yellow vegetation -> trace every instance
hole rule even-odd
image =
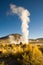
[[[9,56],[9,54],[11,54],[15,56],[13,57],[18,56],[15,58],[20,59],[18,61],[19,63],[23,62],[23,65],[28,65],[26,64],[30,65],[28,64],[33,65],[43,65],[43,53],[40,51],[38,46],[32,46],[32,44],[20,44],[22,45],[18,44],[20,45],[10,44],[0,44],[0,54],[1,52],[0,57],[2,56],[6,56],[5,57]],[[4,65],[4,62],[1,64]],[[21,59],[22,57],[22,61]],[[2,54],[2,55],[1,56],[1,54]],[[20,63],[20,65],[21,65],[21,64]]]

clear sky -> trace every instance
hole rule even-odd
[[[23,7],[29,10],[30,12],[30,22],[29,26],[31,26],[29,28],[30,32],[30,36],[28,37],[33,38],[38,38],[43,37],[43,0],[0,0],[0,37],[5,36],[9,34],[16,33],[22,34],[21,27],[21,21],[17,15],[11,15],[7,16],[6,12],[7,14],[7,11],[10,11],[9,6],[11,4],[15,4],[15,5]]]

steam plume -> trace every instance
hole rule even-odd
[[[30,14],[28,10],[22,7],[17,7],[16,5],[12,4],[10,4],[10,8],[12,13],[15,14],[17,14],[20,18],[22,22],[21,28],[22,30],[23,35],[22,33],[23,39],[22,43],[23,42],[24,43],[28,43],[29,30],[27,29],[29,28],[28,24],[30,20],[29,18]]]

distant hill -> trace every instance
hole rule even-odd
[[[8,39],[10,35],[11,36],[14,36],[16,38],[20,38],[21,35],[19,34],[11,34],[0,38],[0,40],[4,39]]]
[[[0,43],[10,43],[10,39],[14,41],[17,40],[15,41],[19,41],[22,36],[19,34],[11,34],[0,38]]]
[[[21,42],[21,37],[23,36],[19,34],[11,34],[0,38],[0,43],[10,43],[11,40],[13,40],[13,42],[12,43],[17,42],[17,43],[20,43]],[[29,39],[29,41],[30,43],[43,43],[43,38],[37,38],[37,39]],[[12,39],[10,40],[10,39]]]
[[[43,41],[43,38],[39,38],[35,40]]]

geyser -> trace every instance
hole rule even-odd
[[[28,38],[29,40],[29,28],[28,30],[29,26],[28,24],[30,21],[30,17],[29,19],[30,13],[27,9],[26,9],[22,7],[19,7],[13,4],[10,4],[11,13],[16,14],[19,16],[22,22],[21,28],[22,30],[22,40],[23,38],[22,42],[24,43],[28,43],[29,42]]]

